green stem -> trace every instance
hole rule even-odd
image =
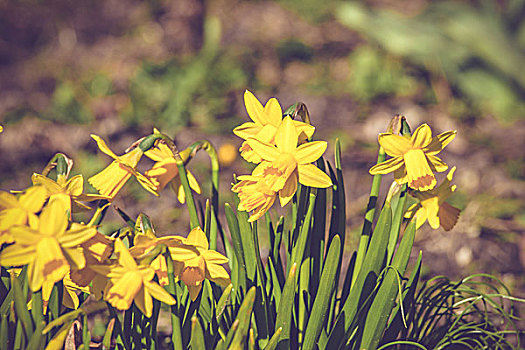
[[[174,276],[174,267],[172,258],[169,250],[166,250],[164,254],[167,264],[167,270],[169,283],[166,287],[167,291],[176,299],[177,303],[171,306],[171,313],[172,335],[171,339],[172,341],[173,350],[183,350],[182,338],[181,323],[177,307],[180,300],[176,292]]]

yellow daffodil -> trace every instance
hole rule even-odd
[[[394,179],[400,184],[408,183],[409,187],[421,191],[426,191],[434,188],[436,184],[436,180],[433,172],[444,172],[448,167],[441,159],[436,156],[447,145],[454,139],[457,131],[451,131],[445,132],[433,138],[430,127],[425,123],[415,130],[411,137],[395,135],[391,133],[384,133],[380,134],[378,139],[385,152],[393,158],[374,166],[370,170],[370,174],[374,175],[394,172]]]
[[[0,253],[0,264],[4,266],[17,266],[28,265],[28,280],[32,291],[36,291],[42,288],[42,296],[44,301],[48,301],[53,285],[64,278],[68,273],[71,267],[79,269],[85,267],[85,259],[80,244],[84,242],[96,234],[96,228],[78,224],[74,229],[67,230],[68,222],[67,204],[63,197],[56,197],[51,199],[48,205],[43,209],[37,222],[29,226],[14,226],[9,229],[10,233],[16,238],[16,243],[7,247]]]
[[[71,198],[69,201],[76,209],[84,209],[88,210],[92,208],[83,204],[82,201],[92,201],[102,199],[110,199],[110,197],[101,195],[89,194],[83,194],[83,175],[77,175],[68,180],[65,175],[58,175],[56,181],[40,174],[34,173],[31,178],[34,185],[42,185],[47,191],[47,196],[65,195]],[[70,212],[71,208],[69,208]]]
[[[263,160],[254,170],[252,175],[266,177],[271,187],[272,191],[278,192],[281,206],[286,205],[293,196],[297,189],[298,182],[306,186],[324,188],[332,185],[331,178],[312,163],[321,157],[327,147],[326,141],[318,141],[308,142],[297,146],[298,137],[298,133],[290,117],[285,117],[278,129],[275,138],[276,146],[254,138],[247,140],[248,143],[256,153],[260,155]]]
[[[254,122],[248,122],[236,127],[232,132],[243,139],[255,138],[263,142],[270,143],[274,143],[274,139],[277,131],[282,122],[282,109],[277,99],[271,98],[264,107],[259,101],[250,91],[246,90],[244,96],[244,100],[246,109],[250,118]],[[253,150],[249,143],[244,142],[240,148],[241,156],[249,162],[258,163],[262,160],[261,156],[255,152]],[[293,120],[293,124],[297,129],[299,135],[304,135],[303,140],[310,138],[315,131],[315,127],[303,122]]]
[[[30,224],[35,225],[38,221],[36,213],[41,210],[47,198],[47,192],[45,188],[41,186],[33,186],[28,189],[18,197],[8,192],[0,191],[0,245],[7,243],[13,243],[14,239],[8,230],[10,228],[14,226]]]
[[[79,303],[78,292],[90,293],[89,287],[83,287],[78,285],[71,279],[68,273],[63,280],[63,287],[64,291],[63,296],[63,305],[71,309],[76,309],[79,307]]]
[[[2,127],[4,126],[0,125],[0,133],[2,133],[4,128]]]
[[[151,317],[153,308],[153,302],[152,297],[168,305],[175,305],[175,299],[158,284],[153,281],[155,272],[150,266],[141,266],[137,264],[126,247],[120,239],[115,239],[115,251],[117,258],[116,264],[110,265],[101,265],[91,267],[99,273],[105,275],[110,279],[110,283],[107,285],[104,297],[112,306],[119,310],[125,310],[129,309],[133,301],[146,317]]]
[[[221,265],[228,262],[228,258],[213,250],[209,250],[209,244],[205,234],[200,227],[195,227],[183,241],[185,245],[193,247],[191,250],[184,246],[169,247],[170,253],[174,261],[175,265],[176,274],[184,283],[188,289],[190,297],[194,301],[198,296],[202,287],[202,283],[205,278],[222,286],[227,286],[230,282],[230,278],[227,272]]]
[[[103,139],[96,135],[90,135],[96,141],[99,148],[102,152],[114,159],[112,163],[102,171],[88,179],[88,182],[102,194],[113,199],[132,175],[136,177],[139,182],[145,189],[154,194],[158,195],[155,190],[156,186],[146,177],[137,171],[136,167],[144,152],[138,147],[121,156],[118,156],[110,150]]]
[[[278,192],[273,191],[271,187],[271,183],[266,177],[258,176],[245,175],[237,177],[240,181],[232,187],[232,191],[238,194],[240,201],[238,206],[238,210],[245,211],[253,211],[253,212],[249,219],[249,223],[257,220],[268,211],[275,201]]]
[[[134,239],[134,246],[129,250],[132,256],[139,261],[159,245],[163,244],[167,247],[186,247],[187,250],[192,248],[183,244],[183,237],[179,236],[165,236],[157,238],[157,237],[145,234],[137,234]],[[160,285],[164,286],[169,284],[167,269],[167,263],[165,258],[161,253],[151,262],[150,266],[155,270]]]
[[[427,219],[432,229],[438,229],[440,225],[447,231],[451,230],[458,221],[460,210],[445,202],[448,197],[456,190],[456,185],[451,185],[452,177],[457,167],[453,167],[449,172],[445,180],[436,188],[432,190],[423,192],[415,191],[412,193],[419,202],[411,206],[406,212],[405,217],[409,218],[415,215],[417,228],[423,225]]]
[[[160,142],[159,145],[145,152],[145,155],[156,162],[151,169],[145,172],[146,177],[155,185],[157,191],[161,191],[167,184],[171,182],[171,187],[177,195],[177,197],[180,203],[185,203],[185,194],[180,179],[178,170],[172,150],[166,145]],[[196,179],[190,171],[186,169],[188,179],[190,187],[197,193],[201,194],[201,189]],[[179,152],[183,161],[187,160],[188,156],[187,152]]]

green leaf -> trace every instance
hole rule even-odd
[[[23,291],[18,279],[12,273],[11,278],[11,285],[13,292],[15,312],[16,312],[17,319],[21,322],[26,342],[27,343],[31,337],[34,331],[33,322],[26,303],[25,294]]]
[[[332,240],[327,254],[326,261],[321,277],[316,297],[309,318],[305,333],[302,349],[315,349],[316,344],[322,330],[325,321],[329,311],[329,307],[332,295],[334,294],[336,283],[336,276],[339,264],[339,258],[341,254],[341,246],[339,237],[337,234]]]
[[[203,331],[200,323],[198,318],[194,316],[191,319],[191,336],[190,345],[191,349],[206,349],[205,339]]]
[[[238,327],[233,338],[229,349],[244,349],[244,345],[249,331],[252,312],[253,307],[256,296],[256,288],[252,287],[246,294],[244,299],[239,309],[235,322],[239,321],[238,322]]]
[[[275,325],[276,329],[282,328],[282,332],[279,343],[285,346],[289,343],[291,326],[292,312],[295,297],[296,277],[296,273],[297,265],[295,262],[291,267],[282,293],[278,308]]]
[[[232,245],[233,249],[236,259],[237,263],[236,268],[236,273],[238,277],[238,285],[234,287],[239,297],[245,292],[247,288],[246,273],[246,266],[243,249],[239,225],[237,218],[233,210],[227,202],[225,205],[225,212],[229,229],[232,239]]]
[[[275,332],[273,336],[270,339],[270,340],[264,349],[265,350],[275,350],[279,342],[282,329],[280,326]]]
[[[366,316],[360,348],[369,349],[375,349],[379,344],[396,299],[395,297],[398,292],[401,285],[397,283],[403,276],[406,269],[414,241],[416,229],[415,220],[412,221],[406,229],[395,256],[391,268],[388,269],[379,289]]]

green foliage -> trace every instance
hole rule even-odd
[[[522,68],[525,62],[523,41],[519,40],[518,33],[523,33],[525,25],[519,18],[525,5],[523,1],[508,2],[502,9],[498,9],[495,2],[484,0],[478,8],[463,2],[431,2],[423,12],[413,17],[407,17],[392,11],[370,8],[358,2],[344,3],[336,13],[338,20],[345,25],[362,33],[394,55],[402,57],[435,75],[445,74],[446,79],[464,95],[472,101],[479,111],[486,110],[492,113],[502,122],[511,122],[524,116],[525,106],[522,99],[525,88],[525,74]]]

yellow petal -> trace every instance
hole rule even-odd
[[[31,213],[35,213],[39,211],[42,207],[44,203],[47,198],[47,190],[42,186],[33,186],[26,190],[20,197],[19,201],[21,206]]]
[[[433,138],[430,144],[424,148],[424,152],[428,155],[434,155],[438,153],[448,145],[455,137],[457,132],[455,131],[447,131]]]
[[[266,124],[264,119],[263,112],[263,106],[255,96],[250,91],[246,90],[244,94],[244,101],[247,112],[250,118],[258,125],[262,126]]]
[[[16,196],[10,193],[4,191],[0,191],[0,207],[7,208],[11,208],[20,206],[18,200]]]
[[[276,98],[272,98],[270,99],[269,99],[264,108],[265,119],[264,124],[270,124],[277,128],[281,124],[282,120],[282,111],[281,107],[279,103]]]
[[[90,136],[96,141],[98,146],[101,151],[109,156],[114,159],[118,159],[118,156],[110,150],[106,143],[102,138],[97,135],[91,134]]]
[[[192,229],[188,235],[185,241],[185,244],[187,244],[191,245],[205,249],[208,249],[209,244],[206,236],[202,229],[199,227],[195,227],[197,228]]]
[[[414,132],[411,137],[412,147],[417,149],[421,149],[427,146],[431,143],[432,139],[432,135],[430,127],[426,124],[422,124],[424,125],[419,126]]]
[[[410,187],[420,191],[426,191],[434,188],[436,184],[436,180],[433,174],[429,165],[426,157],[422,150],[418,149],[413,149],[404,154],[403,158],[404,160],[408,178],[408,183]]]
[[[255,137],[259,132],[262,128],[262,126],[252,122],[247,122],[233,129],[233,133],[237,136],[245,140],[252,137]]]
[[[140,173],[133,171],[133,173],[138,181],[142,186],[145,189],[156,196],[159,196],[156,190],[156,186],[145,176]]]
[[[79,245],[85,242],[93,237],[97,234],[96,228],[91,226],[77,225],[75,229],[66,231],[62,236],[58,238],[61,245],[66,248],[71,248]]]
[[[83,191],[83,176],[81,175],[77,175],[73,177],[66,183],[66,192],[72,195],[77,196],[81,195]]]
[[[296,152],[295,157],[299,165],[300,164],[304,164],[311,163],[315,161],[321,157],[325,151],[327,147],[327,142],[323,141],[314,141],[312,142],[308,142],[299,146]]]
[[[283,188],[279,191],[279,198],[281,207],[284,207],[293,197],[293,196],[297,190],[297,172],[294,172],[286,181]]]
[[[332,186],[332,182],[329,176],[321,170],[312,164],[299,164],[297,170],[298,168],[299,182],[303,185],[313,187],[321,188],[325,188],[331,186]]]
[[[49,204],[43,209],[40,216],[39,227],[39,231],[47,235],[51,235],[55,236],[61,234],[66,230],[68,223],[68,216],[67,211],[70,204],[69,196],[54,196],[50,200]]]
[[[114,249],[116,256],[117,254],[119,264],[125,268],[134,270],[137,269],[137,265],[135,261],[129,252],[127,247],[124,244],[118,237],[115,241],[114,245]]]
[[[265,143],[253,138],[246,141],[246,143],[263,159],[269,161],[273,161],[277,159],[280,153],[278,149],[274,146],[268,143]]]
[[[30,284],[33,291],[40,289],[42,281],[44,280],[49,283],[53,284],[63,279],[69,271],[69,265],[56,239],[49,237],[45,237],[38,242],[36,249],[36,257],[33,263],[34,267],[33,275],[30,279]]]
[[[32,262],[35,258],[36,246],[22,246],[18,244],[14,244],[7,247],[3,249],[0,255],[0,264],[3,266],[19,266],[26,265]]]
[[[63,191],[63,189],[58,183],[47,177],[40,174],[34,173],[33,174],[31,178],[33,185],[40,185],[44,187],[47,191],[49,194],[58,193]]]
[[[168,305],[173,305],[177,302],[176,301],[166,290],[159,285],[153,282],[149,282],[145,284],[146,288],[153,298],[154,298]]]
[[[370,169],[369,172],[371,175],[386,174],[395,171],[404,165],[403,158],[404,157],[398,156],[377,164]]]
[[[312,137],[315,131],[315,127],[307,123],[299,121],[294,120],[293,122],[299,136],[303,132],[307,139],[308,139]]]
[[[17,226],[9,228],[9,232],[16,238],[16,242],[21,245],[26,245],[28,246],[36,244],[42,236],[40,232],[37,231],[26,226]]]
[[[262,160],[261,156],[254,151],[247,141],[246,142],[245,140],[239,149],[240,152],[242,157],[247,161],[256,164],[261,162]]]
[[[214,282],[215,282],[223,286],[227,286],[230,282],[230,277],[226,270],[222,266],[215,264],[207,264],[206,269],[207,267],[207,278]]]
[[[141,275],[136,271],[131,271],[124,274],[120,279],[112,281],[113,284],[109,290],[105,298],[110,304],[119,310],[126,310],[130,308],[132,302],[135,297],[143,287],[143,281]]]
[[[139,308],[146,317],[151,317],[153,308],[153,302],[151,297],[148,291],[144,287],[139,290],[134,299],[135,305]]]
[[[88,182],[102,194],[111,198],[114,198],[131,176],[129,169],[120,164],[116,161],[113,161],[110,165],[103,170],[97,174],[89,178]]]
[[[448,165],[445,163],[438,157],[434,155],[427,155],[427,157],[430,163],[431,169],[437,172],[442,172],[447,170],[448,169]]]
[[[4,231],[14,226],[23,225],[27,223],[28,219],[28,215],[26,211],[18,207],[5,209],[0,212],[0,231]]]
[[[298,136],[297,131],[291,118],[287,116],[283,120],[275,136],[275,143],[278,150],[282,153],[287,153],[294,154],[297,147],[298,140]],[[261,156],[267,160],[271,160],[266,158],[258,152]]]
[[[410,138],[403,136],[396,135],[389,133],[381,133],[378,137],[379,144],[382,146],[387,154],[393,157],[402,156],[406,152],[412,148],[412,146]]]

